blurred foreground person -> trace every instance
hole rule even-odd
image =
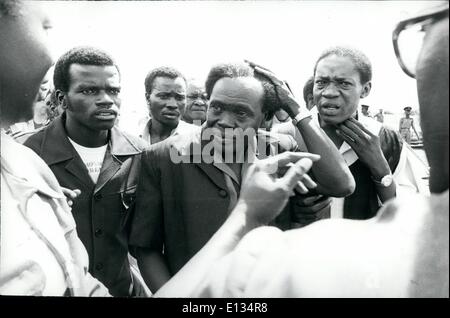
[[[1,216],[0,295],[103,296],[109,295],[106,288],[88,273],[88,260],[86,250],[77,235],[74,220],[65,197],[54,175],[45,163],[31,150],[21,145],[2,133],[1,138]],[[1,127],[7,127],[15,122],[28,120],[33,117],[32,106],[39,89],[40,83],[52,62],[46,43],[47,37],[46,30],[51,27],[50,22],[38,6],[20,1],[0,0],[0,85]]]
[[[204,248],[166,285],[175,284],[190,271],[190,283],[170,296],[225,297],[449,297],[449,192],[448,187],[449,145],[448,126],[449,99],[448,92],[449,34],[448,1],[442,6],[400,23],[394,33],[394,44],[397,48],[397,36],[412,26],[427,26],[425,38],[420,52],[405,52],[395,49],[401,62],[403,54],[413,53],[419,56],[417,67],[406,69],[407,73],[416,77],[419,97],[426,154],[431,165],[430,187],[431,197],[416,195],[388,202],[373,219],[362,221],[343,219],[323,220],[301,229],[283,232],[273,227],[261,227],[250,232],[239,242],[240,238],[253,228],[262,218],[268,220],[276,216],[278,211],[269,206],[261,206],[256,214],[247,213],[240,223],[230,218]],[[264,186],[255,195],[256,201],[264,197]],[[169,296],[163,289],[155,296]],[[204,272],[209,272],[209,278],[205,279]]]
[[[49,72],[47,72],[39,87],[39,91],[33,104],[33,118],[25,122],[19,122],[14,124],[10,126],[7,132],[9,134],[17,141],[20,143],[24,143],[31,135],[43,128],[49,124],[51,120],[50,115],[50,109],[46,102],[46,99],[49,94]]]

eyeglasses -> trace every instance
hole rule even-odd
[[[449,8],[448,3],[443,7],[435,8],[425,14],[404,20],[397,24],[396,28],[394,29],[392,39],[395,53],[398,61],[403,71],[412,78],[415,78],[416,72],[416,66],[426,32],[429,26],[436,22],[436,21],[449,15]]]

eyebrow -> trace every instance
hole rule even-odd
[[[220,106],[224,108],[228,111],[232,111],[232,112],[241,110],[254,114],[254,112],[252,108],[245,104],[233,103],[228,104],[221,101],[217,101],[213,100],[209,105]],[[232,109],[229,108],[234,108]]]
[[[334,80],[343,81],[351,81],[351,78],[343,77],[335,77],[325,76],[317,75],[317,78],[330,80],[332,77]]]
[[[83,82],[85,83],[81,83],[76,86],[77,89],[92,88],[102,88],[103,86],[93,82]],[[106,87],[108,89],[110,88],[121,89],[121,86],[119,85],[107,84]]]

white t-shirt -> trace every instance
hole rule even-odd
[[[85,147],[76,143],[72,139],[68,138],[80,156],[85,165],[92,180],[96,184],[98,179],[103,162],[107,147],[107,144],[99,147]]]

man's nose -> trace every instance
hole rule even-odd
[[[334,83],[330,83],[323,89],[322,94],[322,96],[329,98],[331,98],[339,96],[339,91],[335,84]]]
[[[102,93],[101,91],[99,98],[96,103],[97,105],[106,107],[104,106],[110,107],[114,104],[114,100],[111,97],[107,92],[103,91]]]
[[[168,108],[178,108],[179,106],[179,102],[174,98],[169,98],[167,101],[165,106]]]
[[[217,123],[221,128],[235,128],[235,120],[234,115],[233,115],[228,112],[223,112],[220,117],[220,118]]]

